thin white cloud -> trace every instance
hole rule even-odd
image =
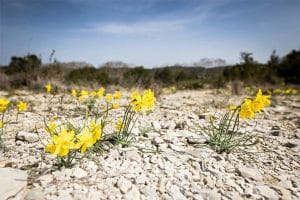
[[[185,29],[185,28],[189,22],[186,20],[174,19],[176,20],[158,20],[144,21],[132,23],[115,23],[117,22],[105,23],[96,24],[89,30],[101,33],[125,34],[129,34],[150,33],[154,33],[163,32],[176,31]]]
[[[155,33],[172,32],[184,30],[188,29],[190,25],[194,25],[199,26],[205,20],[214,14],[213,10],[221,5],[231,2],[233,0],[220,0],[216,1],[210,1],[198,4],[200,5],[193,8],[188,12],[177,11],[157,16],[153,19],[149,19],[133,22],[101,22],[93,24],[88,28],[83,31],[103,33],[120,34],[136,34]],[[150,5],[157,1],[153,0]],[[136,9],[136,6],[133,8]],[[145,6],[144,4],[141,5]],[[124,9],[124,7],[121,8]]]

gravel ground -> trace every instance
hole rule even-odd
[[[139,118],[131,136],[136,140],[131,146],[124,148],[118,146],[112,147],[105,153],[101,155],[94,154],[77,161],[73,168],[57,170],[52,167],[56,159],[51,155],[44,153],[44,145],[49,140],[49,136],[44,129],[44,119],[60,117],[60,113],[68,114],[68,119],[79,124],[83,118],[74,111],[74,101],[69,97],[63,97],[63,104],[59,104],[60,94],[49,101],[49,95],[31,93],[27,91],[19,91],[9,97],[10,101],[23,99],[29,103],[29,110],[19,115],[18,123],[15,123],[15,111],[9,112],[8,116],[9,122],[4,142],[5,146],[0,155],[0,176],[9,178],[19,174],[23,181],[17,183],[6,181],[0,181],[0,193],[4,198],[19,199],[145,199],[176,199],[180,200],[189,199],[300,199],[300,96],[280,96],[272,97],[272,104],[255,120],[243,122],[259,140],[258,144],[230,154],[218,154],[205,144],[209,137],[200,131],[200,127],[205,127],[209,125],[208,120],[211,115],[218,117],[224,114],[229,104],[242,102],[244,96],[237,96],[231,95],[226,91],[205,90],[197,91],[187,91],[178,91],[173,94],[164,94],[158,97],[154,112]],[[119,118],[122,114],[120,109],[112,112],[112,118]],[[0,93],[1,98],[7,95],[4,91]],[[126,100],[122,100],[120,104],[125,104]],[[108,127],[108,132],[113,127]]]

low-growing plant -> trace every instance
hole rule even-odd
[[[18,117],[20,112],[21,113],[27,111],[27,103],[22,101],[20,101],[17,105],[17,109],[16,122],[18,122]]]
[[[1,130],[0,135],[0,147],[3,147],[3,138],[5,127],[4,116],[5,118],[5,112],[7,109],[10,102],[8,99],[0,99],[0,114],[1,112],[0,127]]]
[[[138,112],[146,112],[153,109],[155,99],[154,94],[151,90],[145,91],[143,95],[134,92],[131,96],[131,100],[126,109],[122,120],[120,119],[117,123],[116,128],[116,132],[112,134],[105,134],[104,129],[106,126],[114,120],[109,119],[110,115],[109,114],[111,110],[119,108],[118,100],[120,100],[122,96],[121,91],[116,91],[113,93],[108,93],[104,95],[105,89],[101,88],[97,91],[92,91],[82,90],[78,93],[76,89],[71,90],[71,94],[76,100],[78,105],[85,106],[85,113],[83,113],[83,122],[77,125],[74,122],[63,120],[59,126],[53,121],[50,120],[45,129],[51,136],[50,141],[45,147],[45,151],[54,155],[57,157],[57,163],[58,167],[72,167],[76,158],[80,158],[80,155],[84,156],[94,152],[103,152],[103,141],[112,141],[116,144],[128,145],[131,141],[130,134],[133,127],[137,119]]]
[[[145,113],[153,110],[155,101],[156,99],[154,93],[149,89],[144,92],[143,95],[139,94],[140,93],[135,92],[131,94],[131,100],[129,104],[126,108],[125,112],[122,119],[119,119],[115,126],[116,132],[115,130],[116,133],[113,138],[117,144],[125,145],[126,146],[130,143],[132,139],[130,136],[133,128],[138,118],[137,116],[140,112]]]
[[[210,118],[210,126],[204,130],[208,134],[209,138],[209,143],[219,154],[224,152],[229,153],[240,148],[253,145],[257,143],[257,139],[252,135],[245,131],[241,131],[241,119],[255,118],[257,113],[258,113],[264,109],[264,107],[270,104],[269,96],[262,95],[260,88],[254,99],[250,99],[246,98],[242,104],[238,106],[230,106],[230,110],[225,113],[217,125],[215,124],[214,119]]]
[[[51,136],[51,142],[46,145],[45,151],[57,156],[57,164],[59,168],[63,166],[68,168],[73,166],[73,161],[77,156],[78,153],[84,154],[88,148],[91,148],[96,142],[101,141],[102,134],[103,128],[101,124],[96,121],[90,121],[89,125],[85,124],[81,127],[77,127],[70,122],[57,126],[54,122],[50,122],[46,129]]]

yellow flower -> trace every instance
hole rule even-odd
[[[73,97],[77,97],[77,91],[74,89],[72,89],[71,94]]]
[[[282,92],[282,90],[280,89],[276,89],[272,92],[275,94],[281,94]]]
[[[79,101],[82,101],[83,99],[88,97],[89,96],[89,92],[85,90],[81,90],[79,98]]]
[[[25,102],[20,101],[17,106],[18,107],[18,111],[20,112],[25,111],[27,111],[27,103]]]
[[[0,112],[4,112],[7,108],[7,107],[10,102],[8,99],[0,99]]]
[[[90,133],[90,130],[86,127],[81,134],[80,134],[76,136],[78,140],[79,141],[75,144],[75,148],[77,149],[81,148],[81,153],[85,153],[86,149],[90,147],[94,144],[93,135],[91,131]]]
[[[120,91],[115,91],[114,96],[115,99],[121,99],[122,96]]]
[[[250,99],[245,99],[243,104],[241,106],[240,114],[239,112],[241,118],[246,118],[244,119],[255,117],[255,113],[253,109],[252,102]]]
[[[251,87],[250,86],[246,86],[245,89],[246,91],[250,91],[251,89]]]
[[[229,109],[232,110],[236,110],[237,108],[237,106],[233,105],[229,105]]]
[[[143,109],[146,110],[153,110],[154,108],[154,103],[156,99],[153,92],[152,93],[151,89],[149,89],[145,91],[142,98],[143,104]]]
[[[101,139],[102,133],[102,128],[101,124],[97,124],[95,121],[92,121],[90,127],[91,132],[93,136],[93,142],[96,143],[97,141]]]
[[[254,112],[257,112],[262,110],[266,106],[270,105],[270,102],[269,97],[271,96],[268,96],[262,95],[262,92],[260,88],[256,95],[255,99],[253,100],[252,105]]]
[[[48,83],[45,87],[47,93],[50,93],[52,89],[52,88],[51,84]]]
[[[131,94],[131,101],[130,105],[133,107],[136,112],[142,111],[144,112],[149,110],[153,110],[154,108],[154,103],[156,99],[153,92],[149,89],[147,90],[146,90],[142,96],[139,93],[135,92]]]
[[[295,95],[299,92],[295,89],[292,89],[291,93],[293,94],[291,95]]]
[[[169,88],[172,90],[170,91],[175,92],[176,90],[176,86],[173,86]]]
[[[96,97],[97,96],[97,92],[96,91],[92,91],[91,94],[92,97]]]
[[[98,98],[102,98],[104,94],[105,90],[105,88],[101,87],[97,92],[97,94]]]
[[[284,92],[286,95],[290,95],[292,91],[292,90],[293,89],[289,88],[284,91]]]
[[[0,129],[3,128],[3,123],[4,122],[0,121]]]
[[[55,122],[51,120],[46,129],[47,132],[51,134],[53,134],[54,133],[57,126]]]
[[[46,151],[52,154],[62,157],[68,154],[70,150],[70,149],[74,149],[74,142],[73,142],[75,134],[73,130],[69,131],[65,130],[67,129],[62,129],[60,134],[58,135],[54,135],[51,137],[52,143],[48,144],[45,149]]]
[[[139,112],[142,108],[142,98],[140,94],[136,92],[135,92],[131,94],[131,101],[130,105],[133,107],[136,112]]]
[[[118,103],[114,103],[113,105],[112,103],[112,108],[114,109],[118,109],[119,108],[119,104]]]
[[[124,126],[122,119],[118,119],[118,120],[115,126],[115,130],[118,132],[125,127]]]
[[[81,90],[80,95],[80,96],[87,97],[89,94],[89,92],[85,90]]]
[[[114,97],[113,96],[113,95],[109,93],[107,94],[106,95],[106,100],[108,101],[112,101]]]

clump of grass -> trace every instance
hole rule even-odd
[[[210,127],[205,130],[208,134],[210,139],[209,138],[209,143],[213,148],[215,150],[219,153],[229,153],[239,148],[254,145],[257,143],[257,139],[253,141],[253,137],[252,135],[248,135],[245,131],[243,132],[240,128],[240,117],[237,109],[233,111],[230,111],[223,115],[221,119],[218,124],[215,124],[213,119],[211,117],[210,122]]]

